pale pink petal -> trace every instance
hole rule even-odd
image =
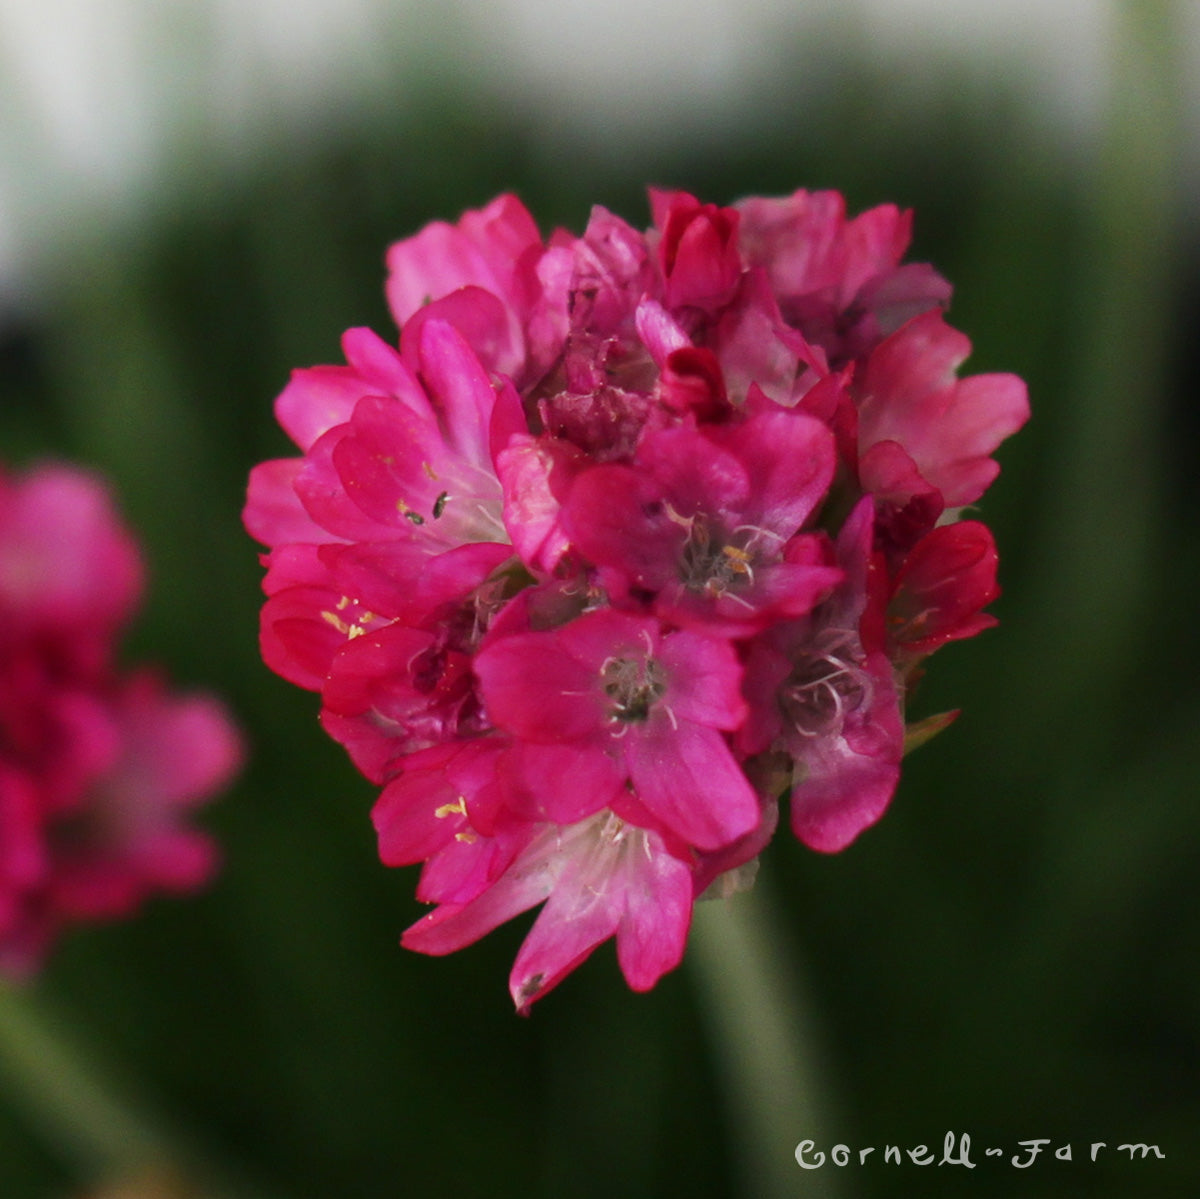
[[[510,977],[510,992],[518,1011],[525,1012],[533,1001],[547,993],[588,957],[596,947],[615,933],[623,915],[624,890],[612,875],[586,871],[586,865],[571,863],[557,880],[515,960]]]
[[[477,356],[456,328],[440,320],[427,320],[420,326],[419,341],[422,375],[431,392],[440,403],[447,431],[447,445],[467,462],[482,464],[489,461],[489,431],[492,411],[495,401],[495,391]]]
[[[646,723],[633,727],[625,740],[625,758],[635,791],[646,807],[684,841],[701,849],[718,849],[751,830],[759,820],[758,800],[718,730],[681,720],[675,728],[666,714],[656,711]]]
[[[552,572],[570,548],[572,541],[562,521],[563,500],[585,459],[575,447],[558,438],[516,436],[497,457],[497,473],[504,490],[504,522],[513,545],[524,561],[538,570]]]
[[[650,990],[663,974],[675,968],[682,959],[690,924],[693,902],[692,875],[687,865],[658,847],[652,834],[646,834],[651,850],[645,854],[626,854],[623,861],[625,903],[617,931],[617,957],[626,981],[634,991]]]
[[[669,704],[676,718],[716,728],[731,730],[737,728],[746,717],[747,707],[741,693],[742,668],[737,655],[728,642],[686,631],[679,631],[664,637],[656,656],[666,671],[669,682]]]
[[[588,738],[606,717],[598,667],[566,652],[553,632],[536,632],[499,638],[486,645],[475,658],[474,666],[490,718],[500,727],[520,738],[545,743]]]
[[[496,295],[477,286],[465,286],[420,308],[407,321],[403,327],[401,345],[406,359],[415,365],[420,363],[421,328],[428,321],[440,321],[457,329],[485,367],[491,371],[510,376],[521,376],[525,361],[525,346],[520,323]]]
[[[429,954],[440,955],[452,952],[475,941],[501,924],[547,898],[553,890],[563,866],[558,859],[562,838],[557,827],[551,826],[539,834],[499,877],[477,897],[465,903],[445,903],[423,917],[403,933],[402,944],[407,948]]]
[[[373,391],[357,368],[346,366],[319,366],[294,371],[288,384],[276,399],[275,410],[279,423],[301,450],[307,451],[320,437],[331,429],[348,421],[358,400]]]
[[[872,752],[858,752],[844,739],[817,742],[804,757],[805,777],[791,792],[791,826],[796,836],[810,848],[830,854],[845,848],[864,830],[879,819],[890,802],[899,774],[899,753],[884,755]]]
[[[429,225],[416,235],[390,247],[387,257],[389,272],[387,294],[397,325],[403,325],[422,305],[467,285],[477,285],[506,300],[515,298],[519,265],[530,251],[540,246],[540,236],[531,216],[515,196],[502,195],[481,210],[465,213],[457,228],[440,221]]]
[[[263,545],[281,545],[289,543],[313,543],[331,540],[331,534],[314,521],[302,503],[296,489],[296,483],[305,462],[301,457],[266,461],[253,467],[250,473],[247,502],[243,512],[243,522],[248,533]]]

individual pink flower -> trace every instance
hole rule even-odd
[[[858,469],[864,490],[886,497],[889,507],[896,507],[920,495],[935,493],[941,509],[954,509],[976,502],[997,475],[999,466],[990,456],[1001,442],[1023,425],[1030,415],[1025,384],[1012,374],[989,374],[957,379],[957,369],[970,352],[970,340],[947,325],[940,312],[932,311],[913,318],[876,347],[855,377],[853,389],[858,416]]]
[[[887,631],[890,654],[902,664],[924,657],[947,642],[971,637],[996,623],[996,619],[982,610],[1000,595],[996,579],[997,557],[992,534],[982,522],[965,520],[935,528],[910,551],[895,574],[887,612]]]
[[[664,633],[656,620],[601,608],[555,629],[496,638],[483,646],[474,663],[485,705],[493,723],[528,746],[547,746],[553,754],[566,747],[582,765],[581,789],[596,809],[613,804],[627,787],[653,816],[680,839],[705,851],[720,848],[750,831],[758,821],[759,803],[720,733],[738,728],[746,712],[740,692],[741,667],[727,643],[685,630]],[[563,797],[556,778],[544,771],[540,755],[527,748],[525,785],[542,793],[550,816],[557,816]],[[574,819],[591,812],[570,812]]]
[[[440,321],[423,320],[410,340],[407,359],[365,330],[352,330],[343,341],[350,365],[298,371],[277,402],[280,418],[306,456],[263,464],[252,473],[245,519],[249,531],[273,548],[266,559],[268,601],[262,613],[261,642],[267,664],[297,684],[321,691],[335,656],[351,641],[410,614],[413,580],[441,555],[468,547],[507,546],[502,490],[492,462],[493,441],[500,444],[525,427],[517,397],[509,385],[496,387],[455,326]],[[467,556],[496,565],[492,549],[475,548]]]
[[[267,665],[321,695],[321,722],[381,790],[373,815],[384,863],[422,866],[417,897],[436,906],[402,938],[419,952],[451,953],[529,908],[543,905],[515,963],[509,990],[523,1012],[609,937],[630,986],[645,989],[681,960],[694,900],[747,886],[785,803],[792,832],[818,851],[842,850],[882,815],[897,788],[912,692],[928,654],[993,623],[983,610],[997,594],[995,545],[982,523],[959,518],[996,476],[995,450],[1029,415],[1023,383],[1008,375],[958,376],[970,343],[943,319],[951,288],[930,265],[906,262],[912,215],[886,204],[849,219],[840,195],[824,191],[717,206],[681,191],[653,190],[646,232],[597,206],[580,237],[558,229],[544,239],[515,197],[503,196],[452,225],[438,222],[388,250],[388,298],[400,332],[393,345],[362,329],[345,336],[346,365],[296,371],[276,405],[301,456],[262,464],[251,475],[245,525],[267,548],[261,635]],[[919,722],[914,739],[949,724],[945,717]],[[17,841],[8,871],[30,868]]]
[[[801,190],[786,198],[750,198],[735,205],[741,218],[740,235],[746,262],[763,268],[788,322],[825,349],[835,364],[865,355],[884,337],[921,312],[947,306],[951,293],[950,285],[927,264],[900,262],[911,240],[912,214],[884,204],[847,221],[843,197],[834,191],[808,192]]]
[[[750,646],[747,669],[752,712],[741,732],[741,748],[751,754],[768,750],[781,750],[791,761],[790,809],[793,832],[808,846],[828,853],[841,850],[883,814],[898,781],[904,730],[901,700],[877,618],[882,580],[877,562],[872,562],[872,505],[868,498],[859,503],[838,535],[838,559],[845,576],[831,596],[802,621],[781,622]]]
[[[85,802],[59,814],[47,830],[52,866],[45,902],[65,919],[87,919],[126,917],[150,891],[191,892],[210,881],[218,862],[216,845],[209,836],[183,822],[189,813],[228,781],[242,757],[240,740],[221,705],[209,695],[171,695],[158,675],[142,671],[118,682],[108,700],[120,747],[109,769],[92,781]]]
[[[0,972],[19,976],[35,971],[64,925],[128,916],[154,891],[189,892],[209,881],[218,859],[212,839],[188,823],[189,812],[230,780],[242,758],[240,738],[220,703],[208,696],[171,694],[158,676],[144,670],[127,676],[114,663],[115,640],[138,600],[142,573],[137,546],[114,512],[104,488],[95,478],[71,467],[47,464],[16,478],[0,476]]]
[[[442,574],[443,586],[425,597],[425,606],[396,603],[375,606],[399,615],[360,637],[349,638],[331,659],[323,687],[322,723],[328,732],[343,744],[365,775],[380,782],[392,773],[393,764],[404,754],[487,730],[472,668],[472,657],[506,586],[495,573],[511,556],[509,547],[480,542],[440,556],[424,568],[425,581]]]
[[[543,825],[488,889],[466,903],[443,903],[406,932],[402,943],[424,953],[445,954],[467,945],[508,919],[545,900],[545,904],[517,956],[510,978],[510,991],[518,1010],[524,1013],[604,941],[616,935],[618,961],[629,985],[640,992],[651,988],[662,974],[678,965],[683,955],[695,895],[688,863],[669,851],[661,835],[626,822],[607,809],[569,826]]]
[[[739,423],[700,429],[689,423],[648,433],[630,465],[601,465],[579,475],[570,492],[566,512],[574,545],[600,568],[599,578],[609,591],[624,598],[636,593],[647,595],[660,619],[734,636],[747,635],[773,621],[808,611],[835,584],[840,572],[823,560],[820,539],[802,531],[830,485],[835,465],[833,439],[826,428],[808,416],[771,405]]]

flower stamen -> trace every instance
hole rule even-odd
[[[613,701],[609,719],[626,727],[629,723],[644,723],[648,718],[652,707],[666,691],[666,679],[657,661],[648,657],[641,661],[625,658],[610,657],[602,663],[601,672],[605,694]]]

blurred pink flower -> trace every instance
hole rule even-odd
[[[207,696],[171,694],[151,671],[122,675],[114,660],[116,640],[138,602],[143,575],[137,545],[118,518],[100,481],[67,465],[43,465],[18,478],[0,474],[0,971],[17,976],[35,971],[64,924],[128,916],[152,891],[188,892],[207,882],[216,865],[216,850],[210,838],[186,824],[187,813],[230,779],[242,757],[240,738],[220,704]]]

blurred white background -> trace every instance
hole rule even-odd
[[[595,139],[600,150],[679,137],[733,119],[747,104],[763,102],[786,72],[790,86],[822,92],[849,52],[895,79],[895,104],[920,107],[950,59],[977,80],[978,102],[985,104],[993,84],[1019,90],[1062,138],[1063,153],[1085,147],[1103,104],[1112,0],[677,0],[566,0],[446,0],[436,5],[394,0],[0,0],[0,302],[31,297],[43,255],[66,252],[81,229],[135,222],[157,198],[232,172],[253,157],[259,138],[330,130],[379,104],[407,104],[430,79],[459,71],[495,103],[544,128],[547,138]],[[1188,59],[1200,65],[1200,3],[1180,0]]]

